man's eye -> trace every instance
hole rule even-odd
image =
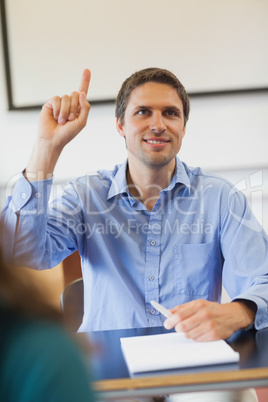
[[[166,113],[168,116],[177,116],[177,113],[173,110],[167,110]]]
[[[138,111],[139,116],[140,115],[144,115],[148,114],[148,110],[146,109],[142,109]]]

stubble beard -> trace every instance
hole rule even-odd
[[[141,145],[140,149],[135,152],[131,151],[128,147],[127,140],[125,136],[125,143],[128,153],[132,154],[134,158],[139,160],[143,164],[147,167],[153,169],[159,169],[167,165],[175,158],[177,153],[174,153],[174,145],[171,141],[171,148],[168,153],[162,150],[156,151],[158,150],[153,150],[150,152],[146,152]]]
[[[136,158],[140,160],[143,164],[149,168],[154,169],[158,169],[167,165],[174,159],[176,155],[172,151],[167,154],[164,154],[160,151],[151,152],[151,155],[149,155],[145,152],[141,150],[138,155],[134,155]]]

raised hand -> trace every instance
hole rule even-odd
[[[71,96],[65,95],[61,97],[57,96],[54,97],[44,104],[39,119],[37,140],[29,162],[26,169],[25,175],[28,180],[46,179],[52,175],[55,166],[61,152],[65,145],[69,142],[85,127],[90,109],[90,105],[86,98],[89,86],[91,73],[86,68],[83,73],[81,82],[78,91],[72,92]]]
[[[56,96],[46,102],[42,109],[39,120],[38,133],[39,138],[51,141],[53,144],[61,149],[79,133],[84,128],[86,124],[90,106],[86,98],[90,81],[90,72],[87,68],[83,73],[81,83],[78,91],[72,92],[70,96],[66,95],[62,96],[63,97]]]

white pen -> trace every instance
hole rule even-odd
[[[149,303],[151,303],[151,305],[163,315],[167,318],[173,315],[172,314],[168,309],[167,309],[163,306],[157,302],[153,300]]]

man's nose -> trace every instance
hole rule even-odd
[[[166,129],[166,127],[163,115],[159,112],[160,113],[156,112],[158,113],[154,113],[151,117],[150,127],[151,131],[155,133],[155,134],[159,134],[163,133]]]

